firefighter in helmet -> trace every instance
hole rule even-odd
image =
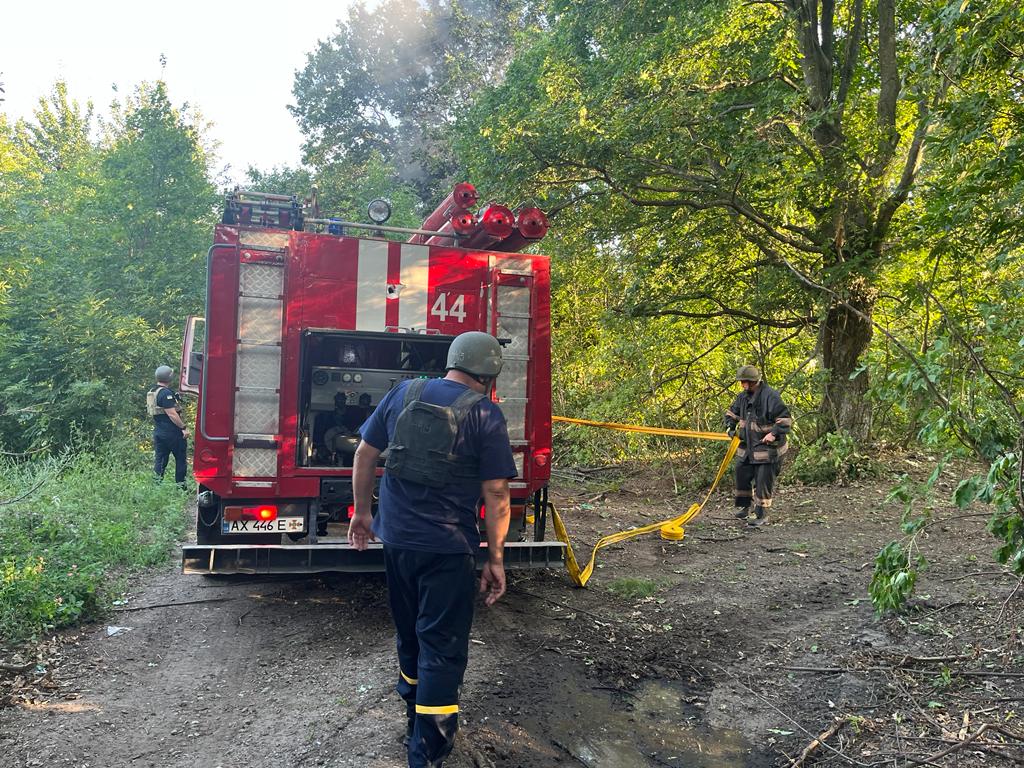
[[[793,421],[788,408],[777,391],[764,383],[760,372],[754,365],[743,365],[736,374],[742,390],[725,414],[725,425],[730,435],[738,434],[740,441],[736,454],[736,480],[735,505],[739,508],[735,517],[746,520],[753,514],[750,525],[759,526],[764,524],[767,512],[771,508],[774,491],[783,456],[788,450],[787,435],[791,429]]]
[[[174,456],[175,466],[175,482],[184,488],[186,469],[186,439],[188,435],[188,429],[182,419],[179,395],[170,387],[173,371],[168,365],[160,365],[155,372],[156,383],[147,394],[147,414],[153,419],[154,471],[158,478],[163,478],[170,456]]]
[[[490,606],[505,593],[503,550],[509,522],[509,480],[517,474],[504,416],[488,395],[503,363],[500,344],[493,336],[479,331],[459,334],[450,345],[444,379],[409,379],[390,391],[362,426],[353,472],[355,508],[347,539],[356,549],[363,550],[373,538],[383,543],[389,602],[397,633],[398,676],[397,691],[406,703],[409,767],[440,766],[451,750],[458,723],[458,696],[467,662],[476,587],[476,553],[479,548],[478,501],[484,502],[488,555],[478,586]],[[384,449],[387,453],[377,516],[370,517],[375,468]]]

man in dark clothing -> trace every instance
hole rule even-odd
[[[175,462],[175,482],[184,488],[186,471],[186,441],[188,430],[181,417],[180,412],[179,395],[170,388],[173,371],[169,366],[161,365],[155,371],[156,384],[147,394],[147,413],[153,418],[154,472],[158,478],[163,478],[169,457],[173,455]]]
[[[483,500],[489,558],[481,575],[479,591],[486,594],[485,603],[492,606],[505,592],[503,550],[509,522],[509,480],[517,474],[504,416],[488,395],[502,366],[501,345],[489,334],[471,332],[458,335],[451,345],[444,379],[405,381],[386,395],[363,425],[353,471],[355,511],[347,533],[350,544],[362,551],[374,537],[383,544],[390,607],[396,628],[399,669],[397,691],[406,703],[409,767],[440,766],[451,751],[458,723],[458,696],[467,662],[476,587],[476,554],[479,549],[478,502]],[[388,454],[381,485],[377,517],[370,516],[376,464],[385,448]]]
[[[777,477],[781,468],[781,461],[788,448],[787,437],[793,422],[788,408],[782,400],[778,391],[764,384],[760,373],[756,367],[747,364],[739,369],[737,378],[743,389],[725,414],[725,425],[730,434],[738,432],[740,443],[736,453],[736,486],[735,505],[740,508],[735,517],[742,519],[749,518],[752,501],[754,517],[750,524],[758,527],[764,523],[767,510],[771,507]]]

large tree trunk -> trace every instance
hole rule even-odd
[[[868,376],[866,369],[858,372],[861,355],[867,348],[872,337],[873,329],[870,321],[872,305],[864,300],[851,300],[850,304],[861,313],[863,317],[851,311],[847,306],[834,304],[828,311],[822,331],[822,346],[823,362],[828,372],[822,404],[823,431],[843,430],[860,439],[867,438],[870,422],[870,405],[867,400]]]

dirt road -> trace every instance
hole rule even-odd
[[[510,592],[496,607],[479,609],[462,703],[462,726],[451,767],[550,766],[731,768],[785,765],[839,718],[842,725],[808,757],[837,765],[907,764],[907,754],[925,758],[949,749],[939,765],[1010,765],[1023,757],[1015,711],[1024,697],[1020,596],[1005,601],[1016,583],[995,568],[982,515],[932,526],[922,545],[937,564],[922,576],[915,610],[901,619],[876,620],[865,594],[877,548],[895,535],[898,512],[882,504],[888,482],[842,489],[785,488],[771,526],[748,530],[732,518],[727,496],[720,496],[680,544],[647,537],[606,551],[588,589],[573,590],[563,572],[513,574]],[[164,766],[291,768],[295,766],[403,766],[403,708],[392,690],[396,672],[383,578],[369,576],[216,581],[180,575],[170,567],[134,584],[126,609],[64,641],[0,718],[0,765],[90,768]],[[595,485],[563,487],[557,500],[582,551],[598,534],[671,516],[683,501],[659,491],[650,475],[616,480],[616,493],[595,494]],[[1008,736],[991,728],[971,740],[982,723],[1000,724]]]

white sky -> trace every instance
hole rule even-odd
[[[113,83],[122,97],[131,93],[138,82],[161,78],[160,55],[168,58],[163,74],[173,103],[189,102],[211,123],[210,136],[219,144],[217,168],[238,182],[249,164],[265,169],[278,165],[296,165],[300,162],[302,137],[286,106],[292,102],[292,79],[318,41],[333,36],[338,19],[345,17],[352,0],[293,0],[236,2],[184,0],[166,3],[116,0],[39,0],[5,3],[0,19],[0,79],[7,93],[0,107],[12,119],[30,116],[40,97],[49,93],[56,79],[67,80],[70,96],[83,104],[91,99],[98,113],[104,113],[114,96]]]

